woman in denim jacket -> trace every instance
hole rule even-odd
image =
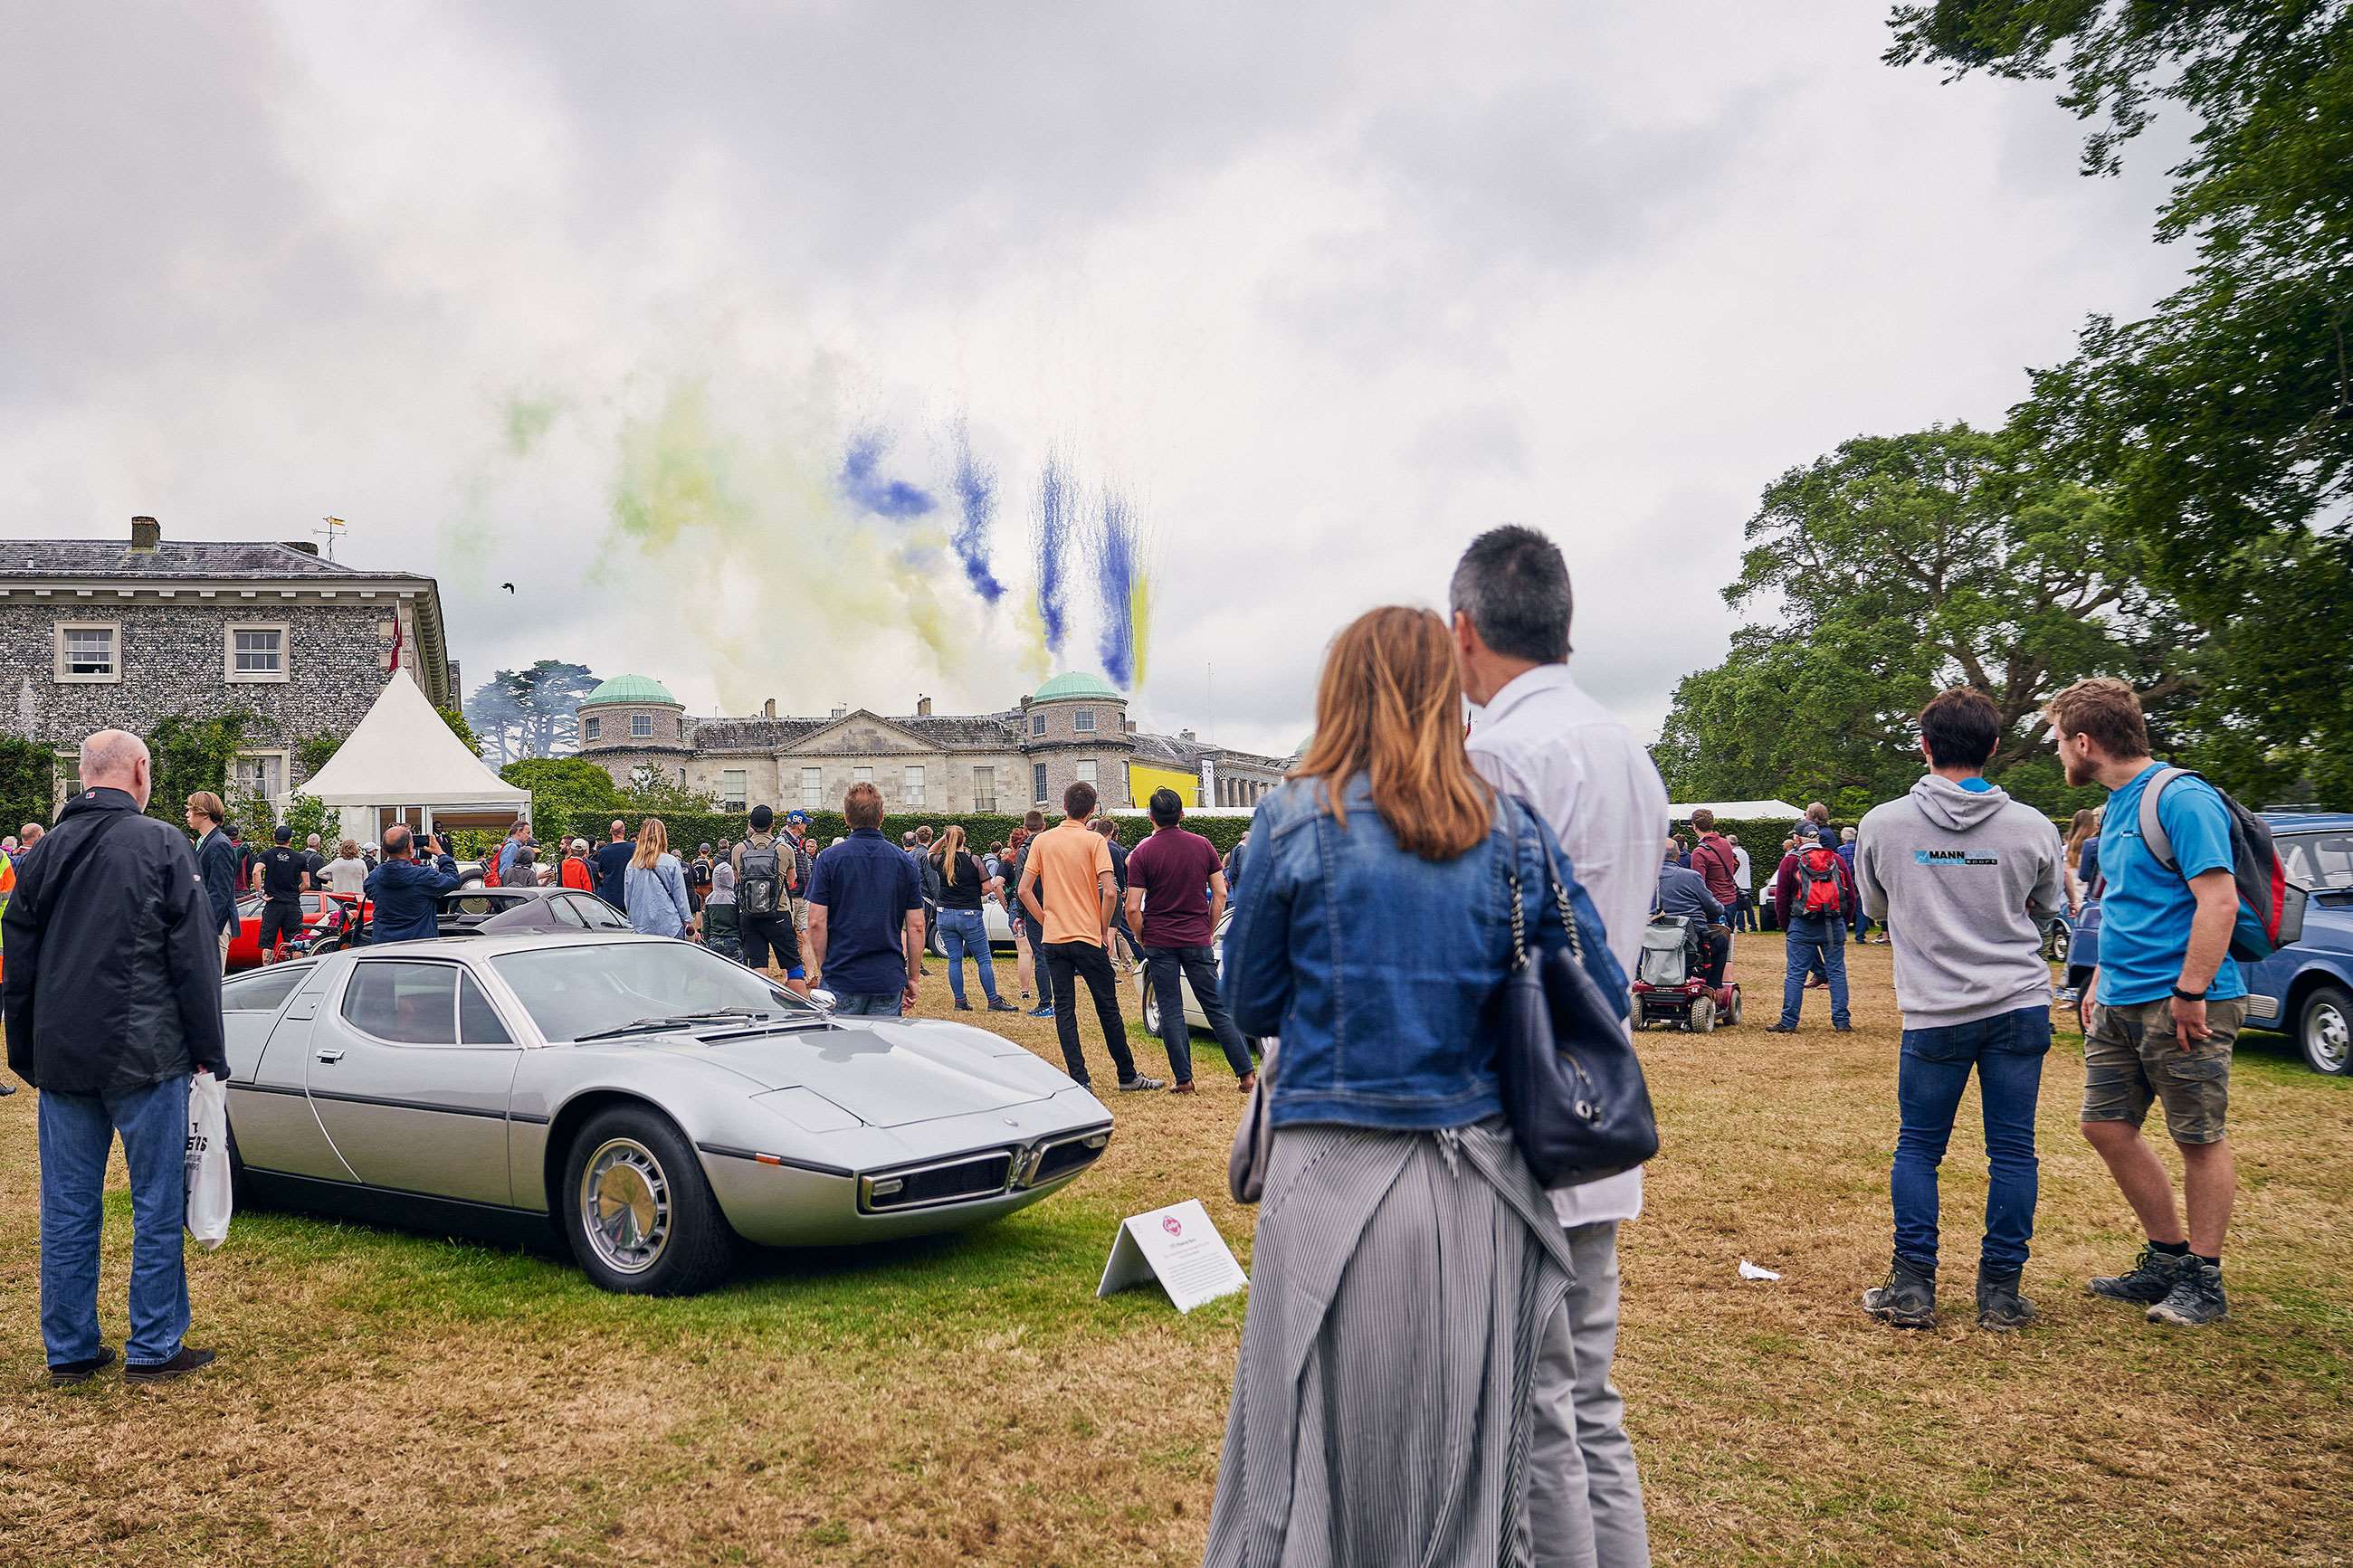
[[[1525,1442],[1537,1345],[1566,1294],[1570,1263],[1562,1232],[1503,1121],[1491,1005],[1511,966],[1510,877],[1516,872],[1531,944],[1563,940],[1545,860],[1548,847],[1572,896],[1589,969],[1608,994],[1626,990],[1592,908],[1543,822],[1517,802],[1496,798],[1471,769],[1463,748],[1461,690],[1445,625],[1430,612],[1393,606],[1370,612],[1339,634],[1318,687],[1315,740],[1287,782],[1260,803],[1252,826],[1251,877],[1226,940],[1226,974],[1236,1020],[1247,1034],[1281,1036],[1279,1058],[1261,1089],[1275,1134],[1253,1251],[1253,1278],[1205,1561],[1215,1568],[1287,1563],[1493,1564],[1517,1549],[1590,1561],[1590,1524],[1575,1487],[1577,1518],[1529,1518]]]

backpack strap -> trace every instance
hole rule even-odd
[[[2160,768],[2143,788],[2138,804],[2138,825],[2144,844],[2164,869],[2178,872],[2179,867],[2168,832],[2162,825],[2158,811],[2162,793],[2175,780],[2187,776],[2200,776],[2187,769],[2168,765]]]

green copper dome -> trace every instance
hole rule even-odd
[[[580,707],[629,703],[649,703],[679,706],[676,699],[660,681],[638,675],[621,675],[604,681],[580,703]]]
[[[1076,699],[1098,699],[1124,701],[1123,694],[1099,676],[1077,672],[1068,672],[1051,678],[1032,695],[1032,701],[1040,701]]]

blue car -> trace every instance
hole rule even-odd
[[[2337,1077],[2353,1073],[2353,814],[2266,812],[2263,819],[2271,826],[2286,876],[2309,892],[2301,941],[2258,963],[2242,965],[2249,991],[2246,1026],[2288,1033],[2314,1070]],[[2086,1024],[2098,949],[2099,903],[2088,900],[2072,931],[2066,960],[2067,983],[2080,991],[2079,1017]]]

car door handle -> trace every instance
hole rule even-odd
[[[316,1052],[316,1059],[322,1062],[330,1063],[341,1060],[346,1053],[343,1048],[322,1048]]]

